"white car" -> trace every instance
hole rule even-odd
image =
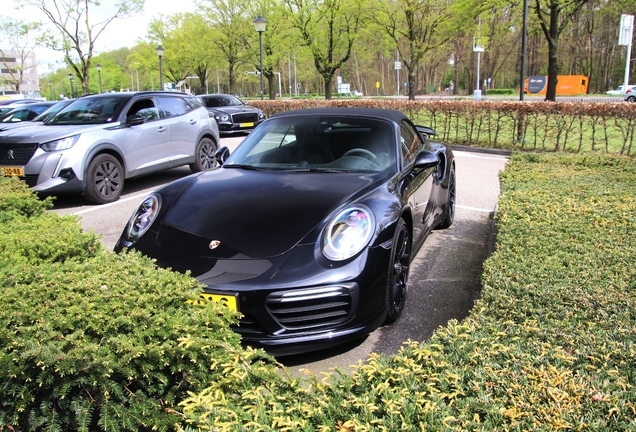
[[[628,102],[636,102],[636,86],[631,87],[633,88],[628,89],[628,90],[624,97],[624,100]]]
[[[624,95],[623,88],[625,86],[621,85],[616,88],[617,89],[607,91],[606,94],[613,95]],[[628,85],[627,88],[628,91],[636,87],[636,85]]]

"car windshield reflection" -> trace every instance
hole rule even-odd
[[[264,123],[252,132],[226,162],[223,167],[232,168],[282,170],[301,172],[381,172],[395,166],[395,140],[391,124],[382,120],[352,117],[330,117],[308,118],[304,116],[279,119],[272,119]]]
[[[100,124],[109,123],[117,120],[121,111],[127,100],[120,97],[115,97],[106,96],[98,98],[81,98],[74,101],[44,122],[48,125],[73,125]]]

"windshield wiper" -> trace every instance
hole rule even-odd
[[[238,164],[227,164],[222,166],[225,168],[235,168],[247,170],[265,171],[268,170],[263,168],[252,166],[253,165]]]

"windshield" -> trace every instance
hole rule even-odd
[[[379,172],[395,166],[395,136],[391,124],[383,120],[342,116],[333,117],[297,116],[291,117],[270,119],[255,129],[235,151],[223,166],[228,167],[276,170],[317,171]]]
[[[90,97],[77,99],[65,107],[52,117],[44,122],[49,125],[74,125],[97,124],[109,123],[117,120],[122,109],[128,99],[122,97],[108,96],[101,96],[99,97]]]
[[[203,98],[203,102],[206,107],[212,108],[217,107],[236,106],[240,106],[244,105],[239,99],[233,96],[229,95],[219,95],[217,96],[210,96]]]
[[[43,122],[50,118],[57,113],[66,106],[72,102],[72,100],[67,101],[61,101],[50,107],[46,110],[33,119],[34,122]]]

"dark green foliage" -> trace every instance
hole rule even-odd
[[[216,305],[192,306],[185,303],[199,287],[191,277],[156,268],[152,261],[137,254],[116,255],[101,248],[94,234],[82,233],[75,218],[43,213],[30,194],[13,182],[1,181],[0,197],[16,194],[17,210],[5,203],[3,213],[14,217],[0,226],[0,351],[0,430],[117,431],[170,430],[180,418],[176,405],[192,391],[224,376],[224,371],[214,367],[214,362],[233,356],[232,352],[240,352],[239,337],[228,328],[234,317]]]

